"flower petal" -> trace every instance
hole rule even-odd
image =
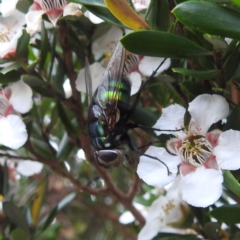
[[[4,0],[0,1],[2,2],[0,5],[0,10],[2,17],[7,17],[13,14],[14,10],[16,9],[16,5],[18,1],[19,0]]]
[[[39,30],[40,28],[42,17],[42,15],[46,12],[43,10],[32,10],[28,12],[25,17],[27,26],[26,29],[26,31],[30,34],[32,34]]]
[[[14,83],[10,86],[11,92],[11,96],[9,100],[15,110],[20,113],[25,113],[29,111],[32,107],[33,102],[32,99],[32,91],[30,87],[21,80],[19,81]]]
[[[104,22],[105,21],[95,15],[89,11],[87,11],[83,14],[88,18],[89,18],[89,19],[92,23],[97,24]]]
[[[133,72],[127,77],[130,79],[131,83],[131,95],[133,95],[137,93],[141,86],[142,81],[141,79],[141,75],[137,72]]]
[[[152,146],[150,146],[146,152],[145,154],[152,155],[150,156],[156,157],[166,164],[168,167],[171,173],[169,176],[166,167],[164,164],[156,160],[150,158],[144,155],[140,157],[140,161],[137,168],[137,173],[141,179],[149,185],[158,187],[162,187],[166,185],[174,180],[177,174],[178,170],[178,166],[180,163],[180,158],[177,156],[173,156],[167,153],[167,151],[163,148],[156,147]]]
[[[118,39],[122,37],[123,35],[123,33],[121,29],[117,27],[113,26],[112,26],[108,32],[107,32],[103,35],[95,40],[92,45],[92,52],[94,56],[95,60],[97,60],[103,56],[105,54],[112,54],[114,51],[118,41]]]
[[[183,128],[184,124],[184,119],[185,109],[181,106],[177,104],[173,104],[166,108],[163,108],[162,110],[162,114],[153,127],[154,128],[156,128],[164,130],[174,130]],[[156,135],[167,134],[173,134],[179,137],[179,138],[183,138],[185,136],[182,132],[182,131],[173,132],[169,131],[155,131]]]
[[[17,172],[24,176],[28,177],[41,172],[42,168],[43,168],[43,164],[41,163],[28,160],[21,160],[23,161],[19,161],[16,170],[17,168]]]
[[[205,134],[212,124],[228,116],[229,112],[229,106],[225,98],[219,95],[213,94],[214,95],[207,94],[203,94],[196,97],[191,103],[190,101],[188,110],[194,120],[198,125],[201,129],[200,131]]]
[[[151,76],[151,75],[163,61],[164,59],[165,58],[152,57],[144,56],[140,62],[139,65],[139,71],[145,76]],[[156,75],[154,76],[158,76],[161,73],[169,68],[171,64],[171,62],[170,58],[167,58],[163,64],[157,71]]]
[[[183,200],[184,200],[189,204],[193,206],[200,207],[206,207],[213,204],[214,203],[218,200],[222,193],[222,187],[223,177],[220,171],[219,171],[212,169],[207,169],[203,166],[196,168],[196,171],[190,173],[183,177],[182,178],[182,188]]]
[[[216,157],[217,162],[219,166],[221,169],[236,170],[240,168],[240,131],[233,130],[229,130],[224,132],[219,136],[217,146],[213,149],[213,153]]]
[[[66,5],[63,10],[63,16],[72,15],[79,17],[83,15],[82,14],[81,9],[80,11],[81,6],[80,4],[70,3]]]
[[[94,93],[97,88],[102,81],[103,75],[105,71],[105,68],[98,62],[96,62],[89,66],[92,80],[92,92]],[[76,80],[76,89],[81,92],[86,92],[85,74],[85,70],[83,69],[81,69],[78,74],[78,76]]]
[[[13,149],[17,149],[24,145],[27,139],[27,133],[25,125],[20,117],[15,115],[7,115],[9,116],[0,118],[0,144],[1,144],[8,147]]]
[[[146,223],[144,227],[143,227],[138,235],[138,236],[137,240],[150,240],[154,238],[152,237],[155,237],[160,230],[161,224],[160,226],[160,221],[159,219],[155,219],[151,221]]]
[[[57,23],[57,22],[60,17],[61,17],[63,13],[63,9],[61,8],[57,9],[56,9],[48,11],[45,13],[47,14],[50,21],[51,21],[55,28]]]

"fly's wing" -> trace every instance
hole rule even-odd
[[[92,98],[92,82],[91,75],[90,71],[88,58],[86,56],[85,61],[85,79],[86,91],[88,95],[88,106],[92,105],[91,104]]]
[[[126,51],[125,50],[122,46],[120,42],[119,41],[114,52],[110,60],[103,76],[103,79],[97,90],[96,99],[97,102],[101,108],[106,108],[106,107],[114,109],[117,105],[119,90],[118,90],[122,80],[124,64]]]
[[[123,77],[127,78],[127,77],[132,71],[138,67],[139,60],[138,56],[127,52],[122,46],[119,41],[115,50],[110,60],[106,70],[103,76],[102,84],[98,87],[96,97],[97,103],[103,108],[107,108],[113,111],[117,108],[118,101],[120,92],[119,90]]]

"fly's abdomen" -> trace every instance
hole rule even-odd
[[[100,101],[102,104],[103,102],[105,106],[103,107],[109,107],[108,104],[111,103],[111,105],[116,102],[117,104],[117,108],[119,109],[121,117],[127,113],[129,106],[130,101],[131,85],[130,81],[127,79],[122,79],[122,81],[120,82],[116,80],[111,80],[110,83],[107,88],[104,86],[104,82],[103,85],[104,89],[105,88],[105,91],[99,91],[99,95]]]

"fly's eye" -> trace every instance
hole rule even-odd
[[[97,154],[98,159],[100,159],[105,162],[110,162],[115,161],[118,157],[119,156],[117,152],[110,150],[101,150],[103,151],[98,151]]]
[[[123,152],[121,150],[117,149],[112,149],[114,150],[103,150],[97,151],[95,152],[95,156],[99,164],[104,167],[107,168],[114,166],[118,166],[123,156]]]

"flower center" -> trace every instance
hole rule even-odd
[[[184,140],[182,141],[182,145],[179,149],[179,152],[184,162],[188,163],[194,166],[198,166],[204,164],[208,158],[212,155],[212,146],[211,144],[205,136],[196,134],[197,135],[191,135]]]
[[[67,3],[67,1],[63,0],[39,0],[35,1],[38,2],[42,8],[43,10],[50,11],[48,10],[62,9]]]
[[[9,42],[10,41],[8,36],[4,33],[0,32],[0,43]]]

